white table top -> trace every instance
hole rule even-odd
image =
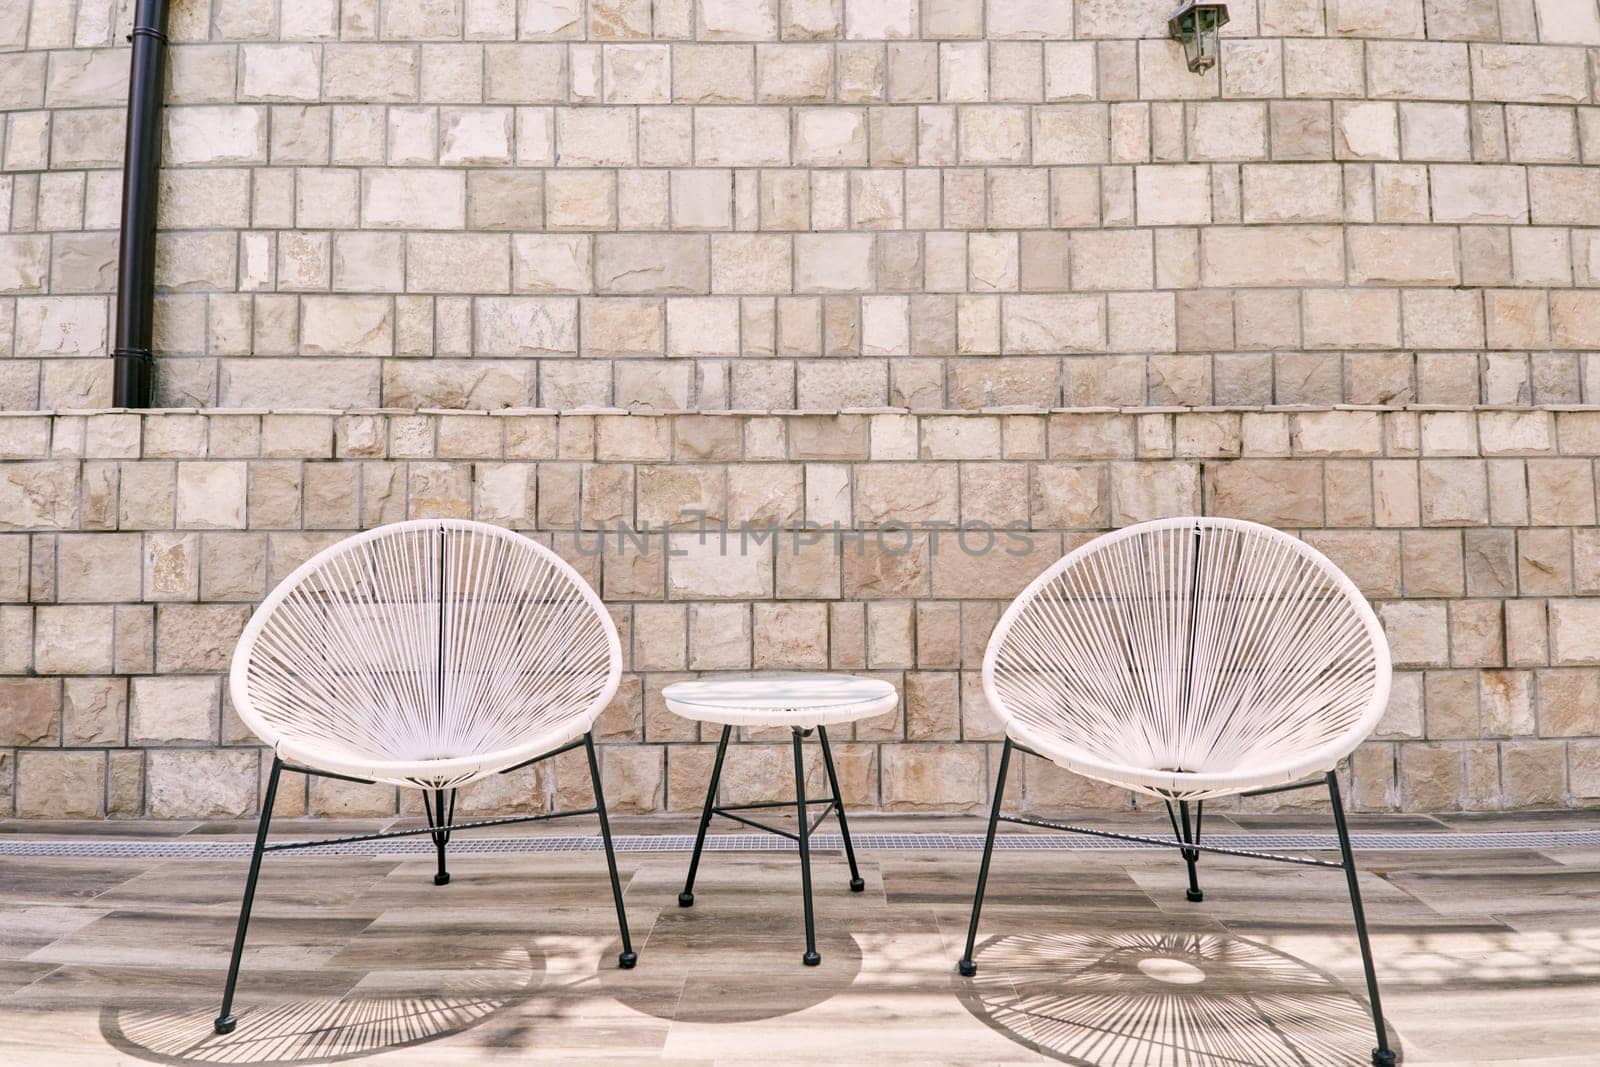
[[[791,726],[806,727],[852,721],[893,711],[898,702],[898,693],[888,681],[838,674],[767,673],[763,674],[708,678],[670,684],[662,692],[669,710],[687,719],[731,725]]]

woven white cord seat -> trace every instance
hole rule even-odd
[[[426,789],[456,787],[523,762],[585,733],[617,689],[621,666],[618,632],[600,600],[573,569],[548,549],[515,532],[475,521],[430,519],[391,524],[348,538],[314,556],[274,589],[249,622],[232,658],[231,693],[240,718],[287,761],[355,777]]]
[[[1199,800],[1285,783],[1331,769],[1373,731],[1386,706],[1391,677],[1390,653],[1378,620],[1354,584],[1313,547],[1268,527],[1235,519],[1181,518],[1143,523],[1094,540],[1050,567],[1010,606],[993,633],[981,673],[987,698],[1013,739],[1079,774],[1164,798]]]

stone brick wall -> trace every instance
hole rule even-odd
[[[658,706],[662,682],[694,670],[786,665],[879,671],[903,686],[903,711],[841,745],[855,801],[894,810],[971,810],[983,803],[994,732],[976,683],[977,659],[1002,602],[1067,546],[1136,518],[1190,511],[1257,517],[1301,532],[1335,556],[1379,604],[1403,669],[1384,734],[1354,761],[1355,799],[1367,809],[1586,805],[1600,800],[1600,556],[1594,463],[1599,442],[1600,318],[1600,4],[1593,0],[1234,0],[1219,70],[1191,76],[1165,32],[1166,0],[175,0],[158,264],[158,399],[182,414],[108,414],[128,0],[0,0],[0,674],[0,815],[247,815],[256,803],[259,753],[224,706],[219,674],[247,610],[295,561],[344,532],[407,515],[472,514],[549,538],[597,581],[627,634],[630,679],[604,723],[614,799],[632,810],[693,807],[709,754]],[[575,529],[682,522],[685,507],[734,524],[839,523],[859,538],[765,555],[589,553]],[[393,810],[395,794],[324,783],[284,804],[321,813]],[[1024,524],[1028,551],[971,556],[938,523]],[[1126,801],[1029,767],[1022,796],[1034,808]],[[736,756],[736,792],[760,792],[783,780],[783,752],[755,743]],[[560,773],[502,780],[476,804],[544,803],[566,786]]]
[[[629,674],[600,726],[612,800],[623,810],[693,810],[703,795],[713,737],[664,711],[660,688],[695,671],[750,668],[859,670],[893,680],[905,696],[899,713],[836,734],[850,800],[891,811],[972,811],[982,806],[997,733],[977,673],[998,612],[1036,572],[1096,531],[1161,515],[1211,511],[1293,528],[1341,564],[1379,608],[1399,670],[1387,720],[1353,762],[1353,800],[1365,809],[1453,810],[1600,802],[1600,539],[1595,496],[1600,410],[1363,409],[1295,412],[1250,410],[920,414],[185,413],[0,416],[0,527],[0,562],[0,791],[20,815],[246,815],[256,802],[260,752],[227,706],[222,676],[241,626],[268,588],[313,552],[357,528],[415,516],[474,516],[531,531],[572,561],[608,600],[622,635]],[[1124,805],[1126,796],[1025,760],[1019,797],[1029,808]],[[746,800],[782,795],[787,745],[741,745],[731,758],[729,789]],[[396,791],[321,782],[284,800],[285,811],[392,812]],[[496,782],[476,803],[490,808],[586,787],[581,772]],[[653,535],[623,540],[618,522]]]

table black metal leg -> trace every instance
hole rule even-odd
[[[806,813],[805,774],[802,747],[803,732],[799,727],[792,730],[792,742],[795,776],[798,841],[802,880],[806,941],[806,951],[802,962],[808,966],[817,966],[822,960],[816,950],[809,849],[809,821]]]
[[[825,728],[819,725],[817,732],[832,793],[834,809],[839,823],[844,849],[851,873],[850,888],[852,892],[863,892],[864,882],[860,875],[850,836],[840,787]]]
[[[691,907],[694,901],[693,887],[709,824],[714,812],[717,793],[724,760],[732,729],[731,725],[723,725],[711,778],[683,891],[679,894],[678,901],[680,907]]]

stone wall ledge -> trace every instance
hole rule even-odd
[[[1131,459],[1600,457],[1600,407],[1406,406],[1021,409],[942,411],[873,408],[832,411],[661,411],[509,409],[491,412],[447,409],[277,410],[172,409],[157,411],[0,412],[0,462],[53,460],[226,459],[295,458],[313,460],[425,459],[621,462],[725,462],[954,460],[979,461]]]

